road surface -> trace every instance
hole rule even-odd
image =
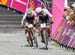
[[[38,35],[38,39],[39,47],[38,48],[32,47],[32,48],[27,46],[28,44],[26,40],[25,34],[24,33],[24,29],[11,29],[7,28],[5,31],[3,28],[3,31],[0,31],[0,55],[75,55],[75,53],[70,50],[67,50],[63,48],[61,48],[58,46],[52,45],[55,43],[49,42],[49,47],[48,45],[49,49],[48,50],[44,50],[44,48],[43,50],[44,44],[40,42],[40,38]],[[12,30],[13,30],[13,31],[12,32]]]

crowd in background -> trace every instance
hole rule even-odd
[[[73,6],[69,7],[69,6],[64,9],[65,14],[64,12],[64,18],[68,21],[66,22],[72,26],[75,26],[75,7]]]

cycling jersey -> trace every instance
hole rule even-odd
[[[27,14],[27,11],[23,17],[23,20],[25,20],[29,23],[33,24],[34,19],[35,19],[36,14],[33,10],[31,15]]]
[[[48,23],[49,18],[48,15],[39,15],[39,21],[42,23]]]
[[[50,21],[50,19],[48,18],[53,17],[51,13],[48,13],[50,12],[46,9],[42,9],[43,14],[42,12],[42,14],[38,14],[40,22],[43,23],[49,23]]]
[[[32,16],[26,16],[26,21],[29,23],[33,24],[34,18],[35,18],[34,15]]]

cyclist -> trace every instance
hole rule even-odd
[[[39,7],[38,6],[35,10],[35,11],[37,14],[38,19],[40,23],[40,24],[45,22],[47,25],[48,31],[49,29],[48,33],[50,36],[50,30],[51,32],[50,28],[50,24],[52,24],[54,20],[53,16],[47,9]],[[42,38],[41,42],[44,42],[44,39],[42,34],[41,33],[41,38]],[[42,31],[41,27],[40,29],[40,33]]]
[[[25,14],[22,19],[21,22],[21,26],[24,27],[27,23],[36,24],[36,22],[37,18],[36,20],[37,17],[35,12],[29,8],[28,8],[26,12],[25,13]]]
[[[28,38],[28,36],[27,32],[28,32],[26,27],[27,27],[28,24],[33,24],[33,29],[35,29],[36,25],[37,18],[36,20],[37,17],[35,12],[29,8],[28,8],[25,14],[22,19],[21,24],[21,26],[26,28],[25,31],[26,37]],[[27,39],[27,40],[28,40],[28,39]]]

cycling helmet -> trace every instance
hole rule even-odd
[[[35,10],[36,13],[40,13],[42,10],[42,8],[41,7],[37,7]]]
[[[26,14],[32,14],[32,11],[29,7],[26,12],[28,13]]]

